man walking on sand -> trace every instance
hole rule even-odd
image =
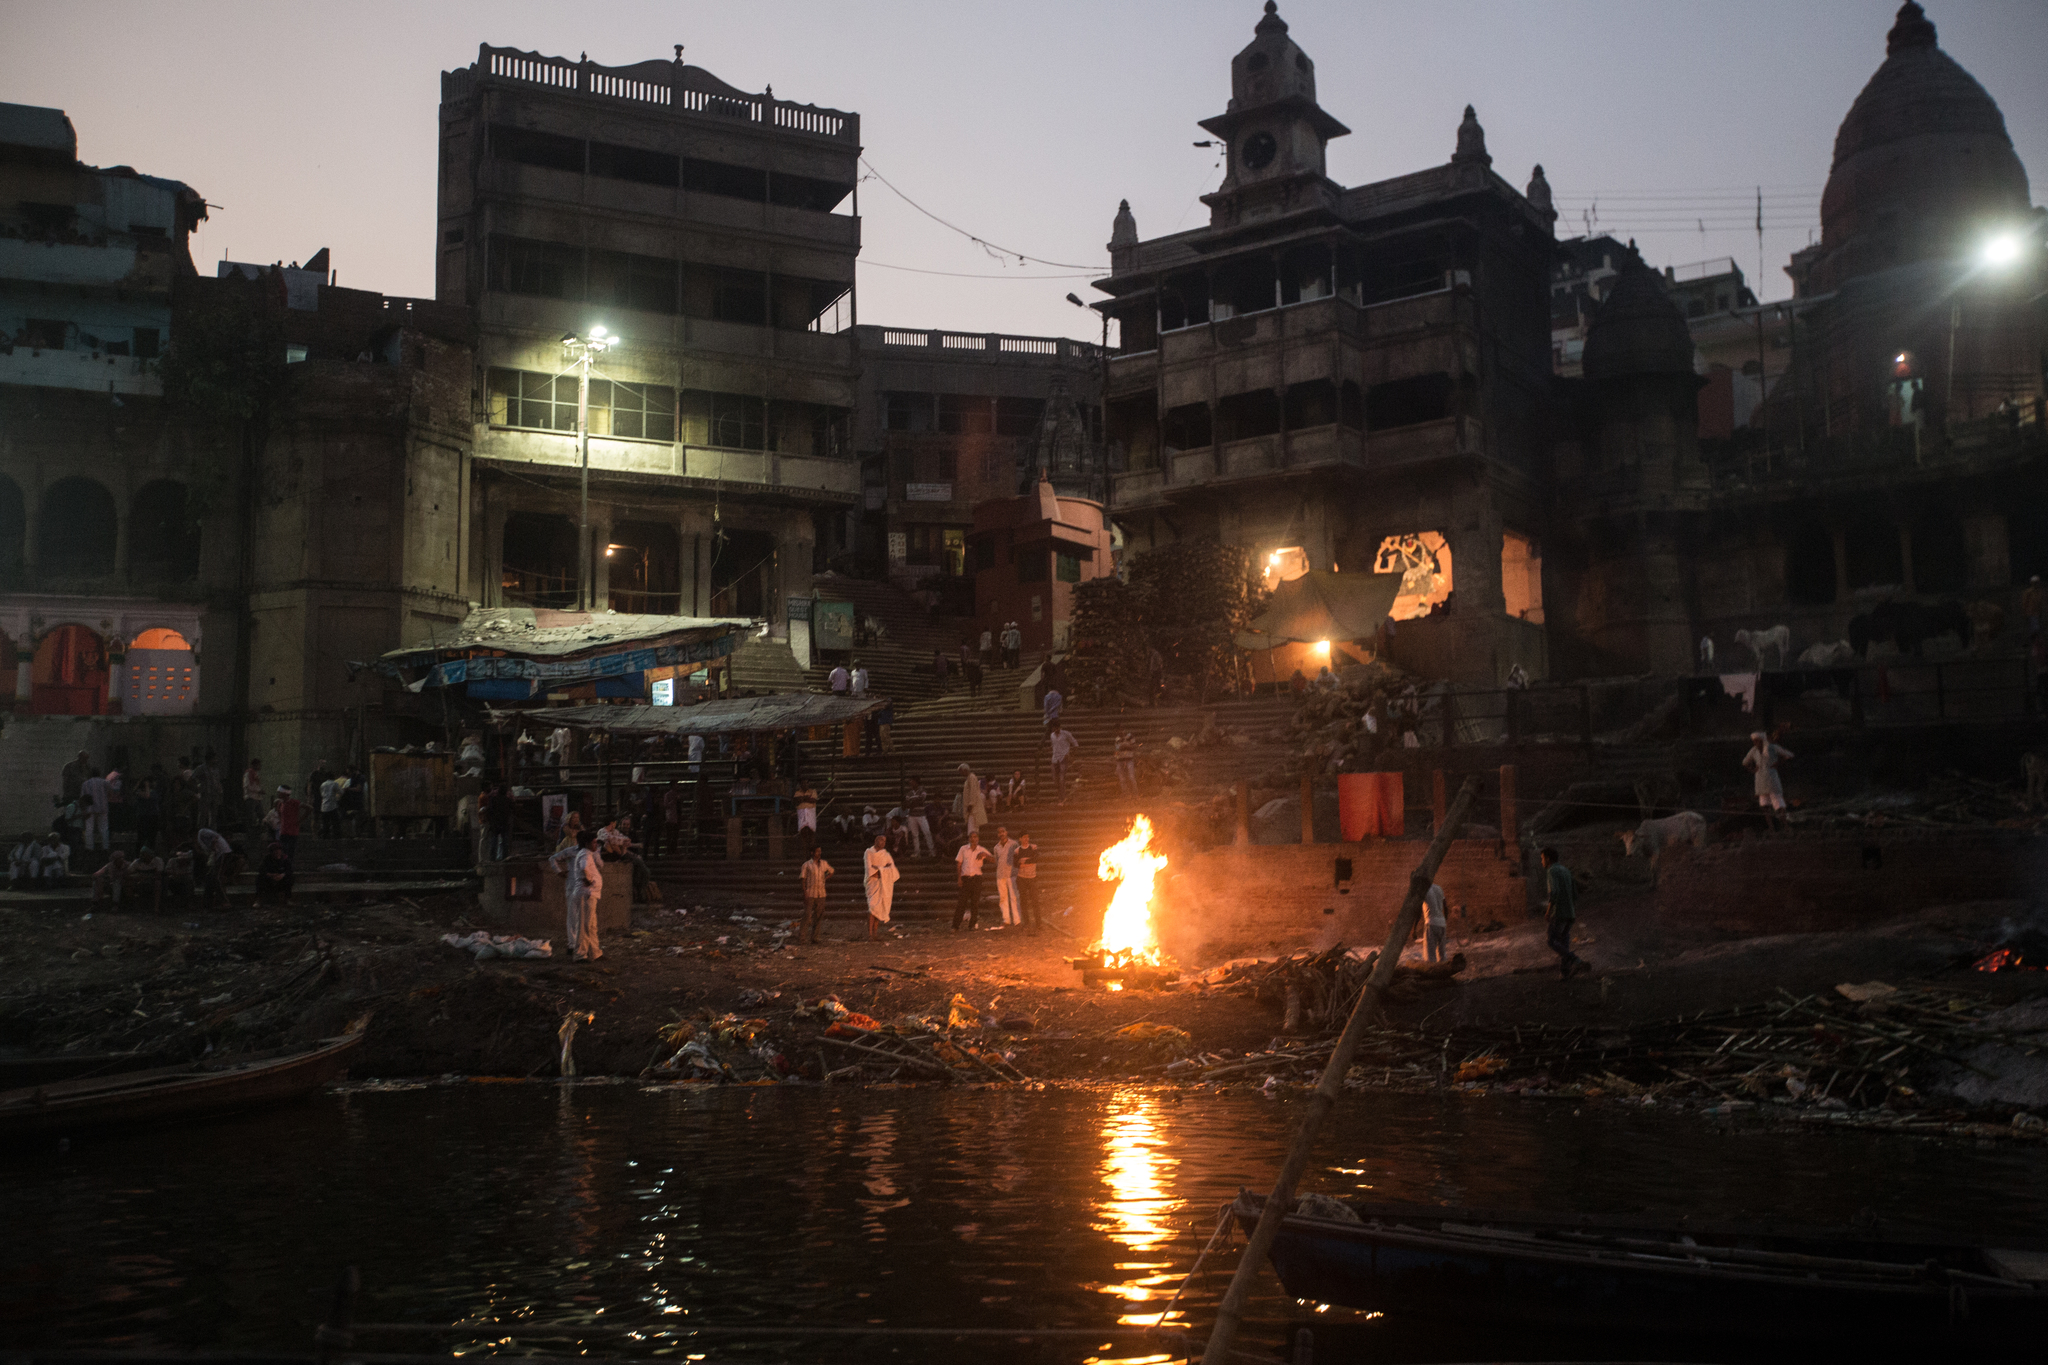
[[[1447,933],[1446,896],[1440,885],[1432,883],[1425,895],[1426,922],[1425,933],[1425,963],[1431,966],[1445,961],[1445,941]]]
[[[1548,946],[1559,955],[1561,979],[1567,978],[1576,970],[1585,970],[1587,964],[1571,950],[1570,941],[1575,921],[1575,885],[1572,873],[1560,863],[1557,849],[1545,846],[1540,852],[1541,863],[1545,870],[1547,934]]]
[[[1782,783],[1777,770],[1783,761],[1796,757],[1790,751],[1776,744],[1762,730],[1750,734],[1751,746],[1742,763],[1755,773],[1754,787],[1759,806],[1768,813],[1766,817],[1774,828],[1778,825],[1786,807]]]
[[[864,890],[868,906],[867,936],[870,941],[877,939],[882,926],[890,922],[893,904],[893,890],[901,874],[888,848],[886,835],[878,835],[871,846],[863,852]]]
[[[798,928],[797,941],[809,944],[817,943],[826,901],[828,879],[836,871],[826,860],[821,845],[813,844],[810,855],[801,866],[803,890],[804,912]]]

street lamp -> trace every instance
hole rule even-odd
[[[577,424],[579,444],[580,490],[577,611],[593,610],[592,544],[588,494],[589,455],[588,400],[591,367],[594,357],[616,345],[619,339],[601,325],[593,325],[586,338],[570,332],[562,338],[562,344],[572,357],[571,364],[578,368]]]
[[[2012,264],[2019,259],[2022,249],[2021,237],[2016,233],[2008,232],[1992,237],[1983,245],[1981,252],[1982,261],[1988,266],[1998,268]]]

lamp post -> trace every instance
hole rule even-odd
[[[578,370],[577,428],[578,432],[580,493],[578,547],[577,599],[576,610],[593,611],[593,549],[590,524],[588,490],[589,454],[588,403],[590,375],[593,358],[617,343],[602,325],[594,325],[586,338],[570,332],[563,337],[562,344],[573,356],[572,362]]]

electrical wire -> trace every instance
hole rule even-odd
[[[1098,267],[1077,263],[1055,261],[1034,256],[1003,247],[977,235],[938,215],[912,199],[880,173],[863,155],[859,163],[869,171],[870,177],[880,182],[905,203],[924,216],[973,242],[995,257],[1014,256],[1020,263],[1026,261],[1058,269],[1095,272]]]
[[[1098,277],[1101,272],[1097,270],[1081,271],[1057,274],[1044,274],[1022,275],[1005,273],[967,272],[955,272],[904,266],[881,262],[862,257],[857,259],[857,265],[867,266],[910,273],[958,278],[1022,281],[1038,280],[1087,279]]]

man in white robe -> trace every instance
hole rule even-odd
[[[1766,810],[1774,827],[1786,806],[1782,783],[1777,770],[1781,763],[1794,757],[1790,751],[1772,742],[1763,731],[1751,733],[1751,746],[1742,763],[1755,774],[1754,788],[1760,807]]]
[[[880,927],[890,921],[894,888],[900,876],[899,870],[887,847],[886,833],[877,836],[863,855],[864,885],[868,909],[868,939],[878,939]]]
[[[1016,882],[1018,842],[1009,835],[1007,828],[999,826],[996,831],[996,840],[993,846],[997,895],[1002,924],[1007,927],[1021,924]]]
[[[602,860],[595,847],[595,834],[590,831],[577,831],[575,844],[557,852],[550,861],[552,867],[565,875],[565,938],[569,955],[576,961],[595,960],[603,955],[598,939],[598,903],[603,887]]]
[[[962,762],[957,769],[963,778],[960,813],[969,833],[976,833],[981,826],[989,822],[981,781],[968,764]]]

